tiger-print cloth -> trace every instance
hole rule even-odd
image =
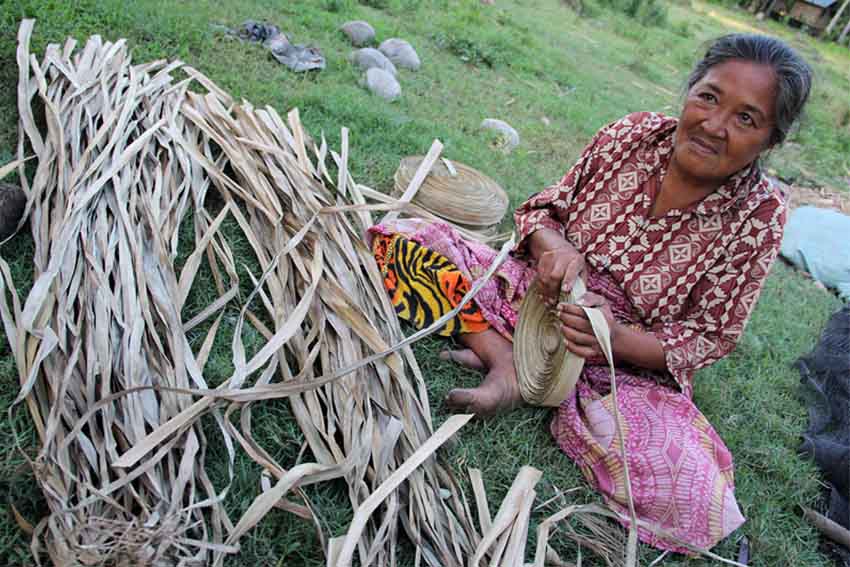
[[[391,297],[391,302],[399,318],[409,322],[419,329],[427,327],[458,305],[472,286],[456,265],[443,256],[397,234],[375,234],[372,243],[372,250],[382,274],[384,284]],[[489,324],[474,301],[469,301],[458,314],[447,322],[437,333],[442,336],[481,332],[489,328]]]

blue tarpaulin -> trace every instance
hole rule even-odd
[[[806,271],[829,288],[836,289],[844,301],[850,301],[850,217],[833,210],[807,206],[794,209],[787,222],[781,247],[781,254],[797,267]]]

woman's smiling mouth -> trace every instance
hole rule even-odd
[[[707,155],[715,155],[719,154],[719,149],[698,137],[689,136],[689,141],[691,142],[691,146],[699,153]]]

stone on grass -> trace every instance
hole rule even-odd
[[[343,24],[340,28],[349,39],[354,46],[362,46],[371,43],[375,37],[375,31],[370,24],[364,21],[350,21]]]
[[[520,141],[519,135],[516,130],[504,121],[497,119],[485,119],[481,124],[482,128],[495,131],[500,134],[500,139],[497,145],[506,152],[509,152],[519,145]]]
[[[365,86],[374,94],[390,101],[394,100],[401,95],[401,88],[398,82],[392,74],[382,69],[373,67],[367,70],[364,79]]]
[[[378,50],[373,48],[362,48],[351,53],[349,57],[350,61],[364,71],[373,68],[377,68],[385,70],[395,76],[397,75],[397,70],[393,63],[382,53]]]
[[[13,234],[19,222],[24,211],[27,200],[27,196],[18,186],[7,183],[0,182],[0,241]]]
[[[406,68],[412,70],[418,70],[421,64],[418,56],[415,50],[407,41],[396,38],[391,38],[381,43],[379,49],[384,55],[398,67]]]

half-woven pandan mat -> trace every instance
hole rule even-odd
[[[508,210],[509,202],[508,196],[501,186],[488,176],[473,168],[459,162],[442,159],[436,162],[413,199],[413,203],[427,210],[437,216],[463,228],[481,233],[492,234],[492,229],[500,223]],[[410,182],[423,160],[425,156],[410,156],[402,159],[394,178],[396,191],[403,192]]]

